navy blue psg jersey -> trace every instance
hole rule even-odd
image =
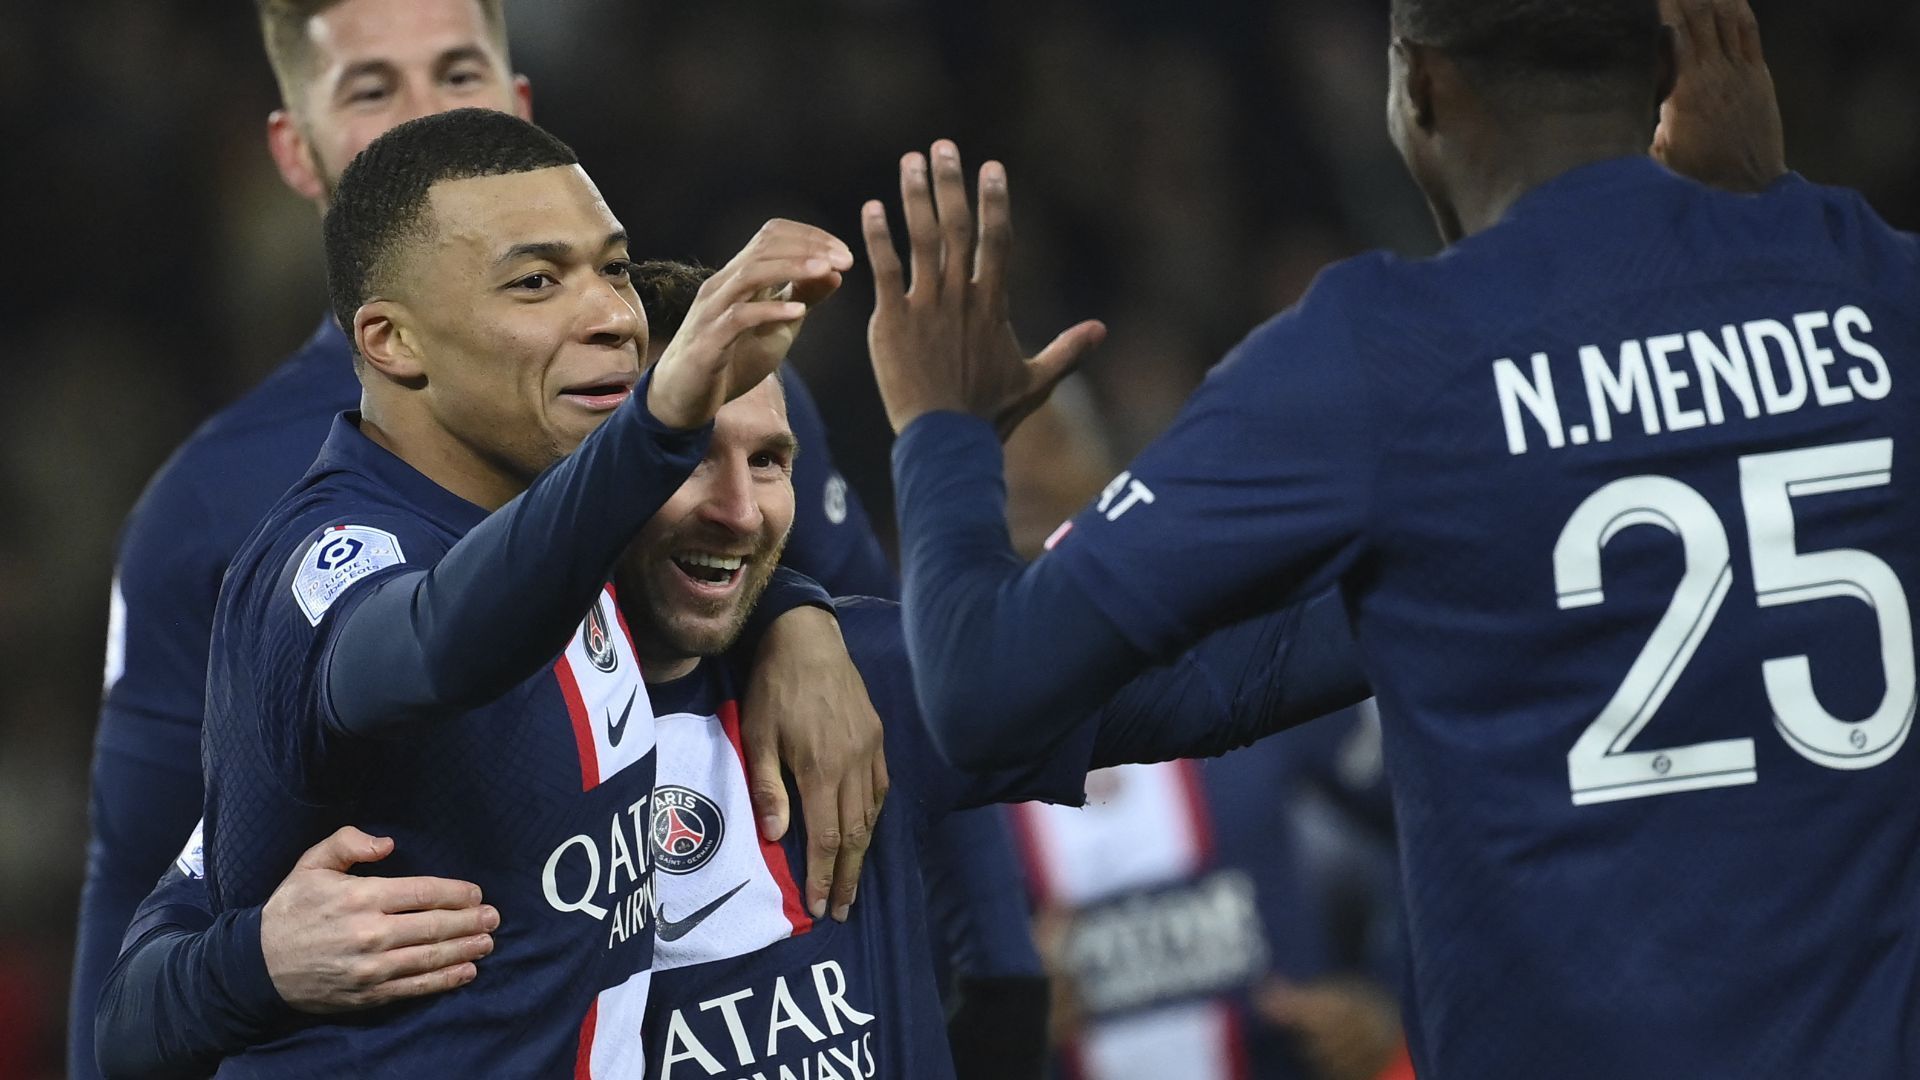
[[[927,903],[919,866],[928,827],[950,809],[1018,798],[1078,803],[1094,745],[1089,737],[1072,738],[1046,760],[1021,771],[979,775],[961,773],[937,755],[917,715],[896,605],[874,601],[840,601],[840,626],[885,728],[892,795],[878,823],[848,922],[811,921],[798,899],[806,859],[804,830],[793,828],[780,843],[763,842],[754,828],[730,677],[714,662],[680,682],[652,688],[658,717],[659,771],[651,822],[659,932],[644,1040],[650,1080],[907,1078],[932,1080],[953,1075],[943,1010],[929,963]]]
[[[1421,1076],[1437,1080],[1525,1077],[1912,1077],[1920,1074],[1920,750],[1908,745],[1917,695],[1911,592],[1920,587],[1920,241],[1889,229],[1856,195],[1788,178],[1758,197],[1718,194],[1638,158],[1580,168],[1526,195],[1499,225],[1426,262],[1368,256],[1328,269],[1303,303],[1254,332],[1209,378],[1172,429],[1109,487],[1040,565],[1069,575],[1139,649],[1161,655],[1223,619],[1339,582],[1386,722],[1386,756],[1397,805],[1413,955],[1410,1025]]]
[[[486,976],[463,992],[307,1027],[225,1062],[221,1076],[635,1076],[653,945],[647,828],[654,783],[654,723],[639,668],[610,590],[604,590],[552,664],[491,703],[377,738],[347,734],[330,719],[326,685],[336,634],[347,614],[382,577],[433,566],[486,513],[430,482],[342,419],[308,477],[271,512],[228,574],[213,640],[204,742],[207,769],[205,844],[208,893],[216,911],[262,904],[301,852],[345,821],[396,840],[395,854],[371,869],[382,875],[428,875],[473,880],[503,915]]]

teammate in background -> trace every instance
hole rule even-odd
[[[865,599],[838,602],[849,645],[884,715],[896,791],[862,872],[859,903],[845,923],[810,920],[798,903],[795,881],[806,857],[797,835],[770,845],[739,825],[751,812],[734,704],[742,657],[732,649],[753,600],[750,589],[710,590],[688,568],[688,551],[727,552],[765,566],[783,537],[794,508],[785,472],[794,448],[777,379],[721,408],[700,466],[639,534],[618,571],[621,611],[654,704],[660,772],[641,838],[582,830],[545,867],[544,905],[602,934],[622,910],[603,885],[624,850],[653,863],[658,939],[643,1040],[649,1077],[769,1076],[932,1078],[953,1076],[928,954],[927,898],[918,867],[931,820],[956,806],[1009,798],[1079,799],[1089,764],[1225,751],[1361,692],[1359,673],[1314,662],[1307,680],[1294,679],[1291,641],[1339,634],[1344,620],[1328,607],[1264,619],[1224,631],[1174,666],[1148,673],[1056,746],[1009,771],[964,774],[935,752],[915,706],[896,605]],[[276,962],[238,949],[216,957],[196,951],[195,934],[157,925],[155,933],[134,943],[103,1000],[101,1042],[127,1076],[209,1063],[192,1055],[229,1053],[288,1019],[273,986],[246,977]],[[508,946],[480,962],[480,978],[417,1007],[464,1009],[463,999],[514,985],[514,969],[496,970]],[[173,873],[144,908],[142,917],[207,903],[206,881]],[[345,956],[295,952],[295,969],[326,971],[351,965],[359,947],[347,941]],[[522,985],[520,1001],[554,1012],[554,988]],[[505,927],[525,924],[528,915],[499,900]],[[604,1070],[596,1057],[592,1075],[638,1076],[626,1063]],[[492,1074],[536,1075],[497,1064]],[[615,1022],[603,1010],[595,1030]]]
[[[89,847],[70,1000],[69,1074],[75,1080],[94,1077],[91,1020],[101,981],[112,964],[132,914],[201,814],[200,730],[205,707],[208,644],[219,583],[234,553],[265,512],[310,466],[336,415],[360,405],[347,339],[329,314],[304,346],[252,392],[205,423],[157,473],[123,527],[112,595],[105,690],[92,762]],[[267,145],[288,187],[323,211],[345,165],[374,138],[403,120],[462,106],[480,106],[530,116],[531,89],[509,64],[501,0],[258,0],[262,35],[284,104],[267,121]],[[796,707],[833,713],[778,734],[757,718],[778,719],[792,699],[771,697],[776,686],[755,681],[747,733],[757,775],[775,776],[780,749],[799,772],[818,854],[806,887],[810,905],[829,903],[828,878],[837,874],[836,908],[849,896],[864,846],[864,822],[840,820],[832,808],[870,803],[879,732],[858,729],[851,710],[865,703],[795,702]],[[866,592],[893,578],[859,501],[834,470],[825,440],[802,428],[812,451],[799,465],[795,483],[803,495],[788,562],[838,594]],[[778,836],[787,815],[779,784],[767,783],[762,828]],[[797,377],[787,377],[796,404],[805,396]],[[817,418],[817,411],[796,407],[797,418]]]
[[[1183,760],[1100,769],[1088,776],[1084,809],[1024,803],[1003,808],[1018,837],[1037,926],[1054,982],[1054,1022],[1061,1075],[1097,1080],[1135,1077],[1372,1080],[1405,1061],[1397,1012],[1390,994],[1356,973],[1357,959],[1340,955],[1321,883],[1309,856],[1302,802],[1311,786],[1337,794],[1343,806],[1357,797],[1386,801],[1378,765],[1338,768],[1370,731],[1356,710],[1210,762]],[[1095,408],[1081,384],[1070,380],[1008,438],[1005,451],[1008,524],[1014,548],[1023,557],[1038,557],[1055,529],[1102,489],[1114,468]],[[1357,829],[1343,814],[1324,818],[1333,844],[1350,842]]]
[[[1328,269],[1302,303],[1255,331],[1211,375],[1170,431],[1134,461],[1047,555],[1025,565],[1008,549],[998,487],[999,435],[1100,332],[1078,327],[1028,364],[1005,321],[1006,185],[999,165],[984,168],[978,265],[958,153],[948,142],[902,163],[913,272],[909,293],[878,203],[864,212],[880,292],[870,337],[876,374],[900,439],[895,449],[908,633],[920,698],[943,747],[978,768],[1055,739],[1145,662],[1174,653],[1215,625],[1337,584],[1378,694],[1401,843],[1412,956],[1409,1020],[1416,1067],[1425,1079],[1920,1075],[1912,986],[1920,974],[1919,752],[1907,748],[1918,692],[1909,588],[1920,585],[1920,501],[1914,494],[1920,238],[1893,231],[1855,194],[1787,176],[1756,27],[1740,0],[1684,0],[1668,32],[1653,0],[1396,0],[1390,126],[1451,250],[1431,261],[1369,255]],[[1664,99],[1663,160],[1752,193],[1731,194],[1677,175],[1646,155]]]
[[[935,977],[946,1012],[949,1039],[958,1080],[1041,1080],[1047,1072],[1049,984],[1027,924],[1020,865],[1009,828],[998,808],[982,807],[938,816],[921,851]],[[633,282],[649,321],[651,363],[678,328],[712,270],[697,265],[650,259],[633,269]],[[793,534],[828,535],[823,527],[806,528],[811,471],[799,465],[825,448],[825,427],[813,402],[789,364],[779,371],[790,426],[803,452],[793,464],[796,510]],[[834,580],[839,594],[897,598],[897,584],[889,573],[852,582],[844,573]],[[828,481],[828,515],[831,519],[834,484],[857,512],[858,504],[836,472]],[[877,551],[878,542],[864,525],[860,536]],[[784,561],[795,563],[790,545]]]

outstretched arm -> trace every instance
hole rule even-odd
[[[1377,465],[1371,430],[1351,419],[1372,413],[1339,297],[1308,301],[1259,330],[1215,370],[1175,424],[1061,534],[1056,548],[1027,565],[1014,554],[1007,534],[999,438],[1038,404],[1103,332],[1096,322],[1074,327],[1030,361],[1019,350],[1007,318],[1003,284],[1011,231],[1005,172],[994,162],[980,170],[980,231],[975,241],[956,147],[936,142],[931,173],[918,153],[903,160],[902,191],[914,270],[908,291],[881,205],[868,204],[863,226],[879,296],[868,336],[873,367],[898,437],[893,456],[904,575],[904,619],[919,703],[942,750],[961,767],[978,770],[1030,759],[1071,730],[1147,664],[1176,656],[1214,629],[1285,605],[1327,586],[1359,554]]]
[[[1329,591],[1301,604],[1219,630],[1172,664],[1153,669],[1135,679],[1098,712],[1091,767],[1217,756],[1293,726],[1357,704],[1372,694],[1354,645],[1339,594]]]

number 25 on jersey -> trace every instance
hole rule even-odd
[[[1567,754],[1572,801],[1580,805],[1756,782],[1754,739],[1734,738],[1659,749],[1628,749],[1650,722],[1699,646],[1734,585],[1727,528],[1706,497],[1670,476],[1638,475],[1606,484],[1581,504],[1561,531],[1553,553],[1559,608],[1566,610],[1603,604],[1601,552],[1614,536],[1634,525],[1657,525],[1678,536],[1684,548],[1685,570],[1665,613],[1614,694]],[[1877,620],[1886,691],[1878,708],[1863,721],[1837,719],[1817,700],[1807,655],[1772,658],[1762,662],[1764,685],[1778,731],[1792,748],[1816,764],[1837,769],[1865,769],[1892,758],[1908,737],[1916,709],[1916,681],[1912,623],[1903,584],[1886,561],[1852,548],[1802,553],[1795,540],[1794,499],[1890,484],[1893,440],[1879,439],[1742,457],[1739,468],[1757,605],[1766,608],[1836,597],[1857,598]]]

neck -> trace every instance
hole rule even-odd
[[[1490,132],[1469,145],[1448,187],[1455,193],[1452,208],[1458,234],[1445,236],[1449,242],[1471,236],[1497,225],[1523,196],[1541,185],[1578,168],[1608,160],[1646,156],[1651,139],[1644,122],[1611,113],[1561,115],[1532,121],[1504,120],[1496,135]],[[1442,233],[1454,232],[1443,221]]]
[[[649,685],[657,685],[675,681],[693,674],[701,662],[701,657],[687,657],[681,658],[640,655],[639,658],[643,681]]]
[[[526,480],[489,461],[441,427],[412,410],[380,410],[363,393],[361,430],[367,437],[396,456],[435,483],[459,497],[492,512],[526,490]]]

